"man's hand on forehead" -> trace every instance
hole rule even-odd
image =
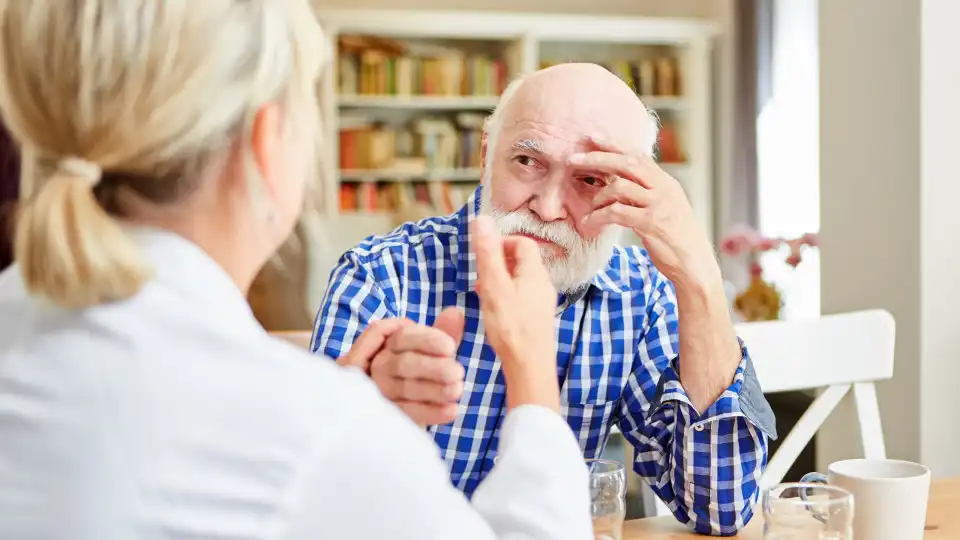
[[[630,150],[622,146],[617,145],[598,135],[587,135],[582,137],[577,146],[581,150],[570,155],[566,163],[582,174],[588,174],[603,180],[604,186],[609,185],[619,178],[617,164],[630,162],[639,167],[649,154],[638,149]],[[581,156],[590,156],[590,159],[582,160]]]
[[[570,156],[569,164],[578,169],[608,176],[608,182],[598,193],[592,202],[592,209],[584,218],[584,227],[596,228],[617,225],[631,229],[642,239],[652,261],[662,273],[677,284],[711,279],[719,271],[712,247],[704,229],[696,219],[682,186],[656,163],[650,155],[642,152],[631,152],[617,145],[595,137],[589,137],[589,151]]]

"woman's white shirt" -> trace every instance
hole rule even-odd
[[[384,398],[364,374],[335,365],[267,335],[254,318],[241,293],[217,264],[192,243],[169,233],[139,229],[134,233],[158,276],[130,301],[79,311],[62,310],[27,295],[16,266],[0,275],[0,538],[26,540],[253,539],[592,539],[586,470],[578,444],[561,416],[531,405],[511,411],[503,423],[498,463],[470,501],[452,486],[434,441]]]

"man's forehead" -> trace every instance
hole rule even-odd
[[[509,148],[516,140],[525,139],[539,141],[542,146],[575,146],[588,142],[590,137],[602,138],[624,148],[649,151],[656,133],[656,123],[635,94],[621,81],[602,68],[590,65],[570,65],[563,69],[547,69],[536,73],[522,83],[502,112],[500,137],[510,141]]]
[[[507,151],[523,151],[548,155],[561,155],[573,152],[589,151],[591,147],[591,138],[609,141],[615,145],[631,151],[642,152],[649,151],[652,134],[640,136],[642,131],[631,125],[628,129],[606,129],[602,126],[588,125],[565,126],[540,122],[519,122],[512,125],[505,125],[503,130],[500,149]]]

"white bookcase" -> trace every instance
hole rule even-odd
[[[340,36],[370,36],[423,46],[461,47],[471,53],[487,54],[501,58],[509,79],[539,69],[544,62],[588,61],[609,65],[615,62],[638,62],[657,57],[671,57],[679,78],[679,91],[670,95],[640,95],[645,105],[657,112],[663,123],[671,125],[684,155],[683,161],[664,165],[682,184],[701,222],[713,236],[713,170],[711,142],[711,45],[717,29],[708,21],[648,18],[575,16],[554,14],[442,11],[317,10],[332,51],[337,51]],[[322,203],[326,214],[332,217],[338,231],[350,231],[337,237],[344,245],[330,247],[342,251],[366,235],[386,232],[392,228],[395,217],[381,212],[341,211],[341,186],[368,183],[423,182],[478,183],[480,171],[476,166],[418,171],[376,168],[369,169],[341,168],[340,135],[342,118],[359,113],[376,115],[391,121],[405,121],[422,114],[487,114],[497,105],[497,95],[371,95],[340,93],[341,63],[335,58],[322,76],[319,91],[324,127],[322,154]]]

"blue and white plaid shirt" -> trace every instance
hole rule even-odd
[[[686,396],[678,377],[678,319],[674,286],[654,268],[643,249],[635,246],[616,248],[607,268],[597,275],[585,295],[558,308],[558,347],[557,372],[562,388],[563,411],[587,458],[599,457],[614,423],[636,450],[635,471],[647,481],[680,521],[700,533],[730,535],[748,522],[759,493],[758,480],[767,458],[767,434],[774,434],[773,419],[757,383],[746,349],[733,383],[709,409],[699,415]],[[429,326],[446,306],[460,306],[466,313],[465,332],[457,353],[467,374],[456,420],[451,424],[429,428],[451,470],[452,483],[470,496],[493,466],[499,439],[499,428],[506,412],[505,385],[500,363],[486,338],[474,284],[476,277],[474,256],[469,244],[469,223],[478,211],[479,187],[464,208],[452,215],[405,224],[390,234],[369,238],[343,256],[332,273],[329,287],[315,324],[312,351],[339,359],[372,321],[401,316]]]

